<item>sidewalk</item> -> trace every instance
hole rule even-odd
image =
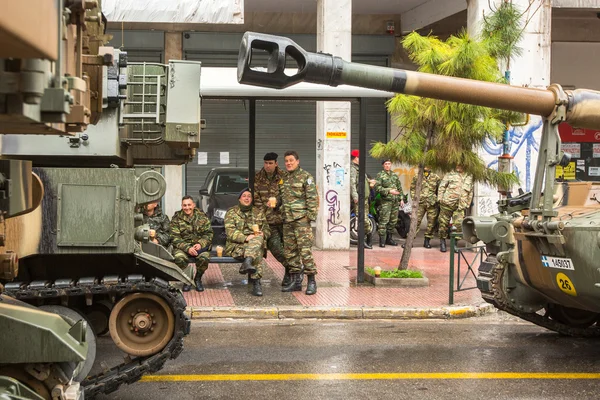
[[[429,286],[418,288],[386,288],[376,287],[368,283],[357,284],[357,250],[354,246],[348,251],[313,251],[318,270],[317,281],[318,291],[316,295],[308,296],[303,292],[282,293],[280,284],[284,273],[283,267],[270,255],[267,259],[268,268],[262,274],[263,297],[252,297],[246,276],[238,274],[239,266],[234,264],[210,264],[203,278],[205,292],[192,291],[183,293],[193,318],[240,318],[244,317],[257,318],[319,318],[383,318],[445,318],[471,316],[494,311],[493,307],[484,303],[478,289],[455,292],[453,306],[448,305],[449,285],[449,253],[440,253],[437,239],[432,240],[432,249],[422,248],[423,237],[417,237],[411,256],[410,269],[420,269],[429,280]],[[365,267],[379,266],[386,271],[397,268],[403,250],[400,246],[380,248],[375,242],[373,250],[365,250]],[[469,273],[463,284],[463,288],[476,287],[475,278]],[[464,266],[461,272],[463,278],[467,270]],[[476,253],[467,253],[470,260]],[[401,244],[405,240],[395,239]],[[303,290],[307,287],[304,280]]]

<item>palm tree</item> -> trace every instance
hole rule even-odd
[[[524,120],[523,114],[476,106],[399,94],[388,101],[387,106],[393,121],[400,129],[399,137],[388,143],[375,143],[370,153],[373,157],[381,159],[388,158],[393,162],[407,164],[418,168],[410,229],[398,269],[407,269],[417,225],[416,218],[422,184],[424,165],[444,173],[453,170],[456,165],[461,165],[466,173],[471,173],[475,182],[482,182],[497,187],[508,188],[519,181],[513,173],[503,173],[487,168],[477,151],[487,137],[501,142],[506,126]],[[498,66],[499,61],[507,62],[511,55],[518,52],[516,45],[521,36],[520,15],[511,3],[504,0],[489,18],[484,19],[483,39],[476,40],[464,31],[443,41],[434,36],[422,36],[414,31],[403,38],[402,43],[410,58],[422,72],[494,82],[507,83]]]

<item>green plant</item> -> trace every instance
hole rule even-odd
[[[501,172],[489,168],[477,153],[486,138],[501,142],[507,124],[521,123],[526,117],[518,113],[452,102],[421,98],[409,95],[398,94],[387,102],[388,111],[401,132],[396,139],[387,143],[377,142],[369,152],[376,159],[388,159],[396,163],[404,163],[418,168],[413,209],[410,228],[398,269],[407,269],[412,247],[417,230],[416,218],[422,184],[424,167],[429,166],[432,170],[444,173],[454,170],[457,165],[462,166],[463,170],[473,176],[474,181],[505,189],[520,182],[515,174]],[[510,2],[503,2],[501,7],[493,11],[483,37],[471,37],[464,31],[443,41],[432,35],[423,36],[413,31],[402,39],[402,44],[410,59],[417,65],[420,72],[500,83],[506,83],[498,65],[498,61],[510,58],[510,52],[518,53],[517,44],[522,32],[519,13]]]
[[[380,277],[383,278],[423,278],[422,272],[420,271],[406,269],[404,270],[381,270]],[[366,272],[371,275],[375,276],[374,268],[366,268]]]

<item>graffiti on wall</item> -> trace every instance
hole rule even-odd
[[[520,180],[525,192],[530,191],[533,181],[533,176],[535,173],[535,163],[539,149],[539,142],[541,134],[541,130],[543,122],[541,118],[536,118],[529,124],[522,127],[513,127],[509,132],[510,142],[511,146],[510,150],[510,154],[513,158],[513,170]],[[492,168],[497,165],[497,157],[502,154],[502,144],[496,144],[487,139],[483,145],[485,151],[484,158],[487,163],[488,167]]]
[[[346,232],[346,228],[343,224],[340,213],[341,213],[341,203],[338,197],[338,192],[332,189],[327,191],[325,199],[327,206],[327,231],[329,235],[336,233],[342,233]]]

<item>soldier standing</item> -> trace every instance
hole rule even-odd
[[[424,174],[418,207],[417,218],[417,232],[418,232],[421,221],[426,212],[427,216],[427,225],[424,242],[424,248],[431,248],[430,239],[433,238],[435,225],[439,212],[438,200],[437,199],[438,188],[441,178],[436,174],[432,174],[430,168],[426,166],[424,168]],[[415,199],[415,192],[417,177],[415,175],[411,183],[410,191],[411,199]]]
[[[350,172],[351,202],[352,209],[358,219],[359,212],[358,205],[359,198],[358,194],[359,174],[359,150],[354,149],[351,153],[351,168]],[[370,190],[368,177],[365,176],[365,204],[364,223],[366,235],[365,248],[372,249],[372,235],[371,222],[368,216],[369,205],[368,200]]]
[[[196,290],[200,292],[204,291],[201,279],[209,264],[210,253],[209,253],[213,235],[212,227],[208,218],[203,212],[196,208],[192,196],[184,196],[182,200],[182,210],[176,212],[173,217],[171,224],[171,234],[174,251],[173,255],[175,259],[175,263],[184,271],[188,265],[188,258],[191,257],[195,259],[196,269],[195,282],[196,286]],[[190,291],[189,285],[184,285],[184,291]]]
[[[401,183],[399,177],[391,169],[391,162],[389,159],[382,162],[384,170],[379,172],[376,178],[375,191],[380,194],[381,200],[378,209],[378,231],[380,247],[385,247],[386,244],[397,246],[397,242],[392,239],[393,232],[397,223],[399,207],[404,205],[403,198],[403,192]]]
[[[473,194],[473,179],[471,175],[464,172],[460,165],[455,167],[455,171],[446,174],[439,185],[438,194],[438,199],[440,207],[439,222],[440,252],[446,252],[446,239],[448,234],[450,219],[459,232],[462,228],[462,222],[465,215],[465,210],[471,205]]]
[[[316,220],[318,209],[318,197],[315,183],[313,178],[310,174],[299,167],[299,157],[296,151],[286,151],[284,160],[287,172],[280,181],[278,205],[281,209],[284,222],[283,226],[284,254],[290,270],[290,284],[283,287],[282,292],[302,291],[302,266],[308,280],[306,295],[314,295],[317,290],[315,278],[317,271],[312,254],[313,236],[311,222]]]
[[[271,233],[267,241],[267,247],[276,259],[284,266],[285,270],[282,286],[287,286],[290,282],[289,267],[286,261],[283,250],[283,220],[280,210],[267,206],[271,198],[276,200],[279,195],[279,182],[282,178],[283,172],[278,166],[277,160],[278,154],[271,152],[265,155],[263,168],[256,174],[254,184],[254,206],[262,210],[266,217]]]
[[[158,205],[158,200],[145,205],[143,215],[143,223],[149,225],[151,237],[151,241],[156,244],[158,244],[166,248],[170,242],[170,222],[168,216],[164,215],[161,209]]]
[[[261,208],[252,206],[252,194],[249,188],[246,188],[238,195],[239,203],[228,210],[225,216],[224,221],[227,238],[225,250],[225,254],[235,258],[244,258],[240,271],[241,274],[251,273],[250,279],[253,284],[252,294],[255,296],[263,296],[261,283],[263,264],[263,254],[266,250],[267,242],[270,235],[270,229],[265,216]]]

